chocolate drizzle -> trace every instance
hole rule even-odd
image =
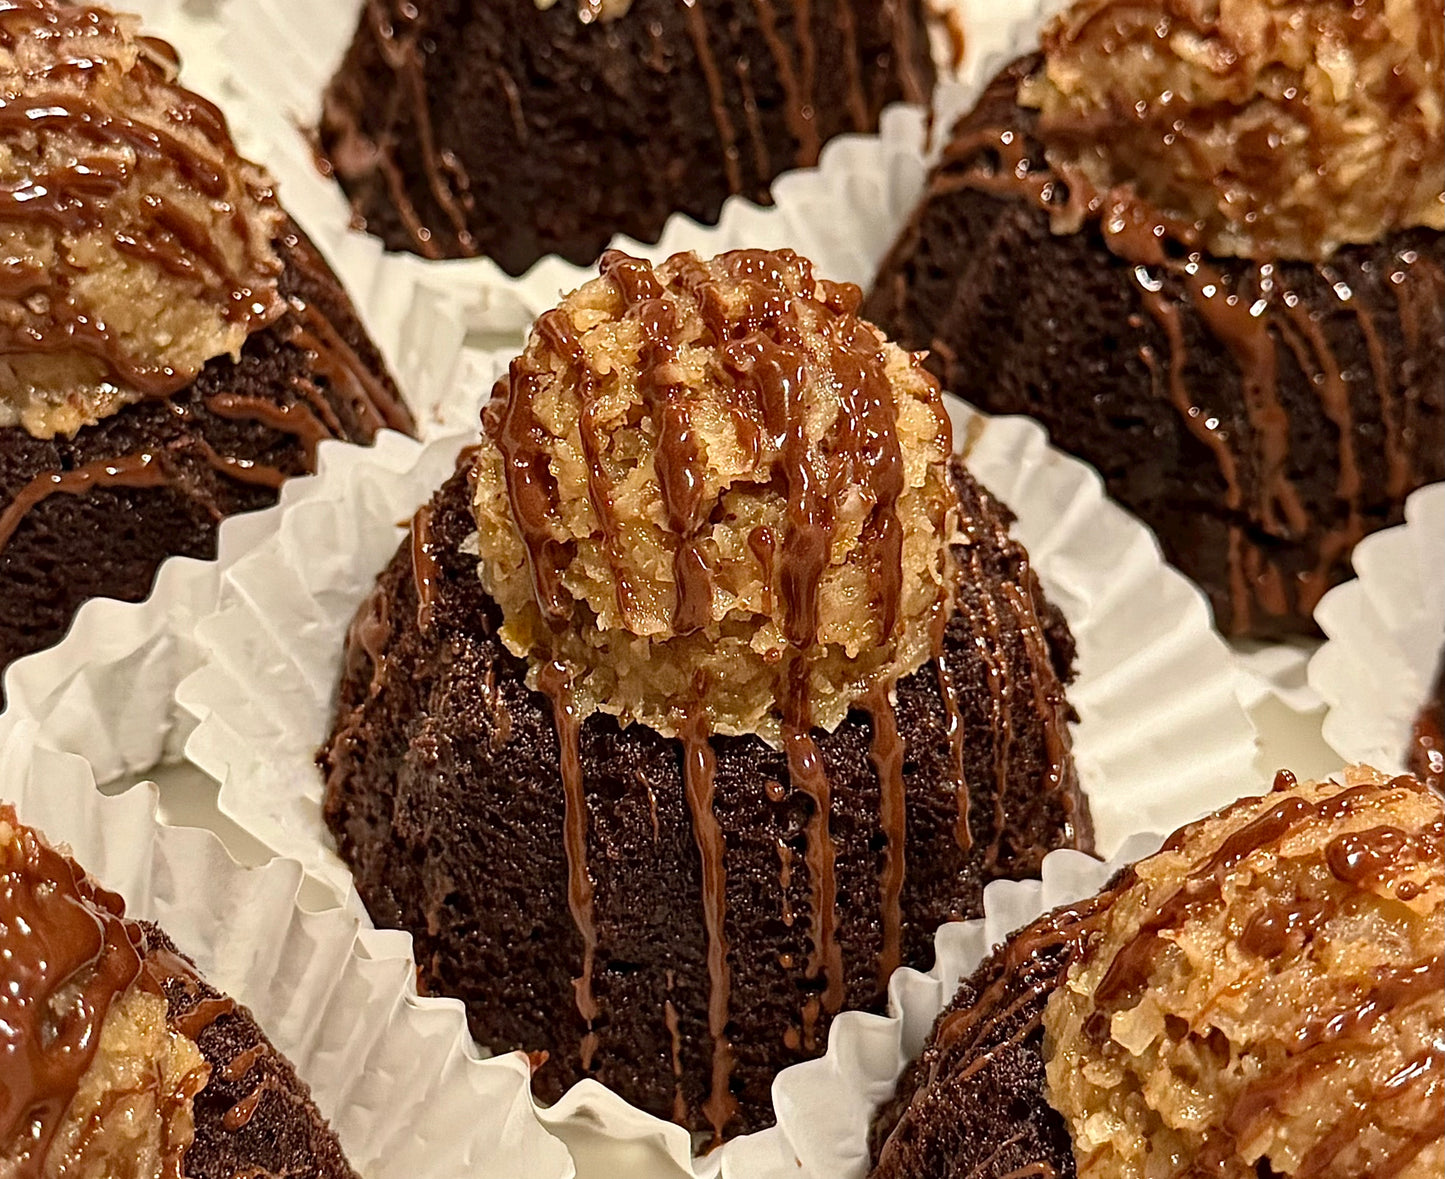
[[[1109,488],[1159,530],[1168,555],[1207,582],[1222,628],[1240,635],[1304,629],[1322,593],[1345,575],[1350,550],[1368,532],[1381,526],[1412,489],[1439,477],[1439,410],[1429,404],[1424,373],[1438,373],[1445,278],[1437,256],[1418,249],[1424,231],[1396,234],[1397,249],[1354,248],[1318,267],[1275,259],[1217,259],[1201,248],[1199,228],[1172,219],[1125,188],[1097,190],[1077,166],[1047,156],[1037,112],[1017,105],[1018,84],[1040,68],[1035,56],[1016,63],[997,78],[975,112],[959,121],[913,224],[884,264],[868,310],[881,325],[916,345],[928,345],[963,395],[992,412],[1031,412],[1045,420],[1056,440],[1108,472],[1128,461],[1120,449],[1134,444],[1134,414],[1117,389],[1137,382],[1135,356],[1155,393],[1177,412],[1182,461],[1201,464],[1200,475],[1176,467],[1158,476],[1180,486],[1111,473]],[[1017,249],[1078,256],[1091,301],[1117,286],[1120,324],[1094,325],[1070,355],[1109,354],[1087,387],[1102,390],[1094,417],[1078,416],[1029,391],[1056,378],[1047,363],[1028,358],[1011,364],[1006,344],[997,349],[1004,380],[997,390],[971,386],[959,369],[995,354],[972,337],[971,313],[987,319],[993,304],[971,308],[975,282],[1004,281],[1014,272],[1002,263],[979,279],[968,260],[983,241],[958,246],[960,262],[922,256],[955,248],[921,236],[960,223],[977,233],[1021,233]],[[1176,538],[1178,509],[1204,493],[1223,501],[1199,508],[1219,518],[1220,539]],[[1069,296],[1052,296],[1041,283],[1017,294],[1022,315],[1057,306],[1068,317]],[[1078,246],[1026,245],[1044,221]],[[981,193],[1038,213],[1027,218],[968,197]],[[1203,492],[1196,482],[1212,483],[1211,461],[1223,490]],[[1137,416],[1146,426],[1157,421],[1150,409]]]
[[[580,722],[571,692],[571,675],[563,666],[554,662],[538,670],[538,688],[551,700],[559,747],[559,763],[565,799],[564,842],[568,866],[568,905],[583,944],[582,972],[574,982],[577,1011],[588,1027],[579,1047],[583,1071],[589,1071],[600,1039],[593,1029],[601,1011],[592,991],[598,935],[594,912],[594,888],[587,861],[588,812],[580,758]]]
[[[102,460],[69,470],[37,476],[16,494],[0,514],[0,552],[5,547],[27,514],[37,505],[53,494],[83,494],[96,487],[156,488],[167,485],[170,480],[159,455],[146,452],[111,460]]]
[[[11,839],[0,851],[3,878],[0,890],[0,952],[4,956],[7,984],[0,995],[0,1142],[13,1143],[23,1137],[32,1142],[22,1167],[39,1176],[66,1110],[99,1048],[100,1030],[112,1006],[141,975],[142,955],[118,897],[98,887],[73,861],[47,845],[36,833],[18,824],[13,807],[2,806],[0,821],[10,829]]]
[[[1290,830],[1307,821],[1336,821],[1375,804],[1380,794],[1380,786],[1366,781],[1315,802],[1288,794],[1224,839],[1211,856],[1192,871],[1172,894],[1160,900],[1135,935],[1115,956],[1095,990],[1093,999],[1104,1010],[1116,1010],[1146,986],[1157,956],[1161,932],[1181,924],[1191,914],[1221,901],[1226,880],[1252,854],[1277,846]],[[1413,862],[1428,863],[1445,855],[1445,821],[1438,820],[1415,839],[1389,826],[1341,835],[1329,845],[1326,861],[1338,880],[1354,886],[1390,867],[1396,870]],[[1411,777],[1394,778],[1391,787],[1423,791],[1423,785]],[[1188,828],[1166,846],[1166,850],[1177,849]],[[1289,790],[1294,781],[1276,782],[1276,791]]]
[[[886,989],[888,981],[901,962],[902,924],[901,894],[906,874],[906,796],[903,772],[905,748],[899,736],[895,712],[889,694],[892,687],[878,684],[863,700],[862,706],[869,716],[873,731],[870,754],[878,775],[880,790],[880,821],[885,838],[884,863],[880,876],[880,906],[883,934],[876,975],[879,991]]]
[[[431,505],[423,505],[413,517],[410,527],[410,536],[413,576],[418,602],[417,613],[418,627],[424,632],[430,628],[434,607],[434,598],[439,569],[430,534],[433,511]]]
[[[175,54],[160,41],[137,40],[138,61],[128,71],[121,65],[128,37],[111,15],[96,7],[43,0],[10,0],[0,10],[0,46],[11,50],[19,90],[0,103],[0,137],[19,145],[32,135],[41,146],[37,161],[59,153],[67,162],[28,175],[15,187],[0,188],[0,223],[67,239],[107,230],[114,250],[184,284],[175,293],[206,301],[222,324],[239,326],[246,335],[275,321],[285,311],[276,289],[282,267],[270,240],[280,213],[263,174],[240,160],[219,109],[175,83]],[[0,317],[0,356],[77,351],[100,362],[109,378],[145,396],[168,396],[195,379],[195,369],[177,368],[123,337],[92,304],[82,281],[91,267],[76,263],[64,247],[43,268],[29,264],[21,237],[20,254],[8,260],[0,277],[0,297],[14,301],[15,315]],[[113,89],[133,95],[123,109],[100,98]],[[219,238],[231,237],[240,260],[232,262]],[[177,199],[189,190],[197,199]]]
[[[713,808],[715,760],[702,710],[694,708],[682,732],[685,788],[701,863],[704,922],[707,936],[707,958],[709,979],[708,1024],[713,1043],[711,1090],[703,1109],[713,1129],[714,1145],[721,1144],[727,1124],[737,1114],[737,1103],[727,1087],[732,1069],[732,1048],[726,1035],[730,987],[727,961],[725,840]],[[699,685],[699,698],[705,685]]]

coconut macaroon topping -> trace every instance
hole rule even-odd
[[[475,502],[483,583],[505,614],[504,641],[537,669],[564,668],[580,714],[599,709],[673,735],[695,709],[704,711],[711,731],[778,739],[783,728],[834,727],[867,689],[917,670],[930,655],[936,626],[950,607],[958,498],[945,468],[952,437],[937,384],[918,362],[857,317],[858,288],[816,280],[809,263],[790,252],[736,251],[707,262],[683,253],[656,267],[615,252],[604,257],[601,275],[540,319],[525,352],[498,385],[485,415],[486,439],[477,460]]]
[[[176,83],[177,63],[166,45],[138,36],[136,19],[59,0],[0,1],[0,278],[0,426],[19,425],[39,437],[72,432],[141,397],[167,395],[187,385],[213,356],[237,356],[248,335],[283,313],[277,282],[282,266],[272,244],[284,219],[265,172],[239,158],[220,111]]]
[[[1082,1178],[1202,1174],[1229,1177],[1387,1174],[1438,1176],[1445,1165],[1445,1126],[1439,1113],[1445,1088],[1445,821],[1440,800],[1413,778],[1388,779],[1367,770],[1352,770],[1344,783],[1300,784],[1283,774],[1268,797],[1247,800],[1180,832],[1160,853],[1135,865],[1113,897],[1096,933],[1050,1001],[1045,1015],[1048,1098],[1068,1123]]]
[[[12,807],[0,807],[0,1077],[0,1175],[48,1179],[137,1179],[179,1174],[194,1133],[193,1098],[206,1083],[210,1071],[194,1042],[167,1024],[167,1002],[150,976],[118,898],[99,888],[74,862],[17,822]]]
[[[1093,190],[1058,213],[1059,231],[1075,231],[1085,209],[1117,204],[1122,194],[1141,200],[1194,247],[1227,256],[1321,260],[1341,244],[1373,242],[1393,230],[1415,226],[1445,229],[1445,12],[1438,0],[1196,0],[1077,0],[1045,30],[1043,67],[1022,84],[1020,102],[1040,110],[1038,129],[1051,164],[1075,187]]]

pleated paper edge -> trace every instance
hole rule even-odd
[[[1418,489],[1405,503],[1405,524],[1367,536],[1355,549],[1352,560],[1357,577],[1324,595],[1314,617],[1328,638],[1308,663],[1309,684],[1326,703],[1323,734],[1330,747],[1346,762],[1370,764],[1388,773],[1405,771],[1413,723],[1427,699],[1445,644],[1445,482]]]
[[[112,798],[100,793],[84,758],[44,748],[33,720],[11,721],[0,729],[0,798],[16,805],[21,821],[39,828],[53,842],[68,845],[82,866],[126,899],[128,915],[158,922],[212,983],[250,1009],[276,1048],[293,1063],[363,1179],[487,1175],[566,1179],[575,1173],[567,1150],[537,1122],[529,1101],[529,1065],[519,1053],[482,1061],[471,1042],[460,1002],[418,997],[409,939],[370,930],[341,907],[308,913],[297,899],[303,873],[296,861],[278,859],[256,868],[241,868],[212,832],[170,826],[158,818],[155,787],[142,786]]]

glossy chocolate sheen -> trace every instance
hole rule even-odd
[[[320,758],[328,777],[326,816],[375,922],[412,932],[424,987],[465,1000],[473,1033],[486,1046],[546,1053],[533,1085],[549,1101],[585,1075],[597,1078],[642,1108],[723,1137],[770,1123],[769,1084],[780,1067],[822,1053],[832,1013],[840,1007],[878,1007],[894,964],[926,965],[938,922],[978,914],[987,879],[1034,874],[1048,849],[1090,844],[1085,806],[1069,761],[1055,790],[1046,788],[1059,718],[1040,701],[1070,674],[1073,644],[1059,612],[1040,600],[1036,634],[1009,604],[1027,560],[1018,545],[998,539],[1008,513],[957,469],[963,515],[977,528],[957,611],[941,641],[947,675],[933,662],[898,684],[895,710],[867,700],[832,734],[813,732],[830,809],[820,822],[819,784],[789,780],[790,756],[753,737],[706,737],[688,730],[676,741],[598,713],[579,721],[544,668],[542,694],[525,688],[525,667],[496,637],[500,617],[461,546],[473,529],[467,473],[457,473],[434,499],[360,611],[349,635],[334,730]]]
[[[207,1083],[194,1099],[195,1139],[185,1154],[183,1174],[188,1179],[239,1179],[243,1176],[286,1176],[290,1179],[357,1179],[334,1135],[311,1100],[310,1091],[291,1065],[271,1044],[248,1010],[207,984],[159,927],[149,923],[128,923],[143,934],[147,950],[146,969],[156,977],[167,999],[169,1023],[196,1042],[211,1071]]]
[[[1194,256],[1150,221],[1147,210],[1126,206],[1070,235],[1052,234],[1049,214],[1070,199],[1065,182],[1050,170],[1032,133],[1036,116],[1015,103],[1017,84],[1036,59],[1024,59],[996,78],[976,110],[959,121],[922,202],[881,268],[863,313],[906,347],[931,350],[929,364],[948,390],[992,413],[1029,413],[1048,427],[1053,442],[1098,467],[1111,494],[1154,528],[1169,559],[1206,589],[1221,629],[1241,637],[1316,632],[1312,608],[1328,588],[1350,576],[1349,555],[1360,537],[1401,520],[1404,500],[1416,487],[1445,478],[1445,235],[1424,228],[1393,233],[1376,245],[1343,247],[1323,266],[1294,262],[1268,264]]]
[[[22,1179],[41,1172],[71,1101],[100,1046],[100,1030],[114,1002],[140,977],[142,940],[127,927],[119,898],[100,888],[81,868],[30,830],[18,825],[13,807],[0,806],[0,820],[8,829],[0,878],[0,1020],[5,1032],[0,1048],[0,1141],[7,1149],[24,1135],[31,1137],[29,1157],[21,1169]]]
[[[588,265],[618,232],[652,242],[675,210],[711,224],[727,196],[736,193],[767,204],[771,180],[782,170],[815,164],[822,144],[841,132],[875,130],[882,106],[895,100],[924,101],[934,78],[919,0],[842,0],[827,4],[772,0],[688,4],[680,0],[635,0],[619,18],[583,22],[572,0],[541,9],[533,0],[368,0],[354,42],[326,95],[319,142],[360,218],[388,247],[434,257],[489,256],[514,275],[549,253]]]
[[[238,362],[224,356],[208,363],[196,381],[176,395],[135,402],[69,438],[37,439],[19,427],[0,430],[0,667],[60,639],[82,602],[96,595],[138,601],[149,593],[158,565],[170,555],[212,558],[219,522],[226,516],[271,505],[286,477],[313,471],[316,447],[326,437],[366,443],[383,427],[411,431],[411,418],[347,296],[312,245],[293,226],[279,244],[286,266],[280,285],[288,310],[276,323],[251,335]]]

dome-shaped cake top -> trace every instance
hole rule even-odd
[[[1086,212],[1101,212],[1123,224],[1129,219],[1118,206],[1136,198],[1188,245],[1221,256],[1321,260],[1342,244],[1377,241],[1389,231],[1415,226],[1445,228],[1445,12],[1437,0],[1258,0],[1167,0],[1151,5],[1126,0],[1078,0],[1054,20],[1043,35],[1043,66],[1024,82],[1019,101],[1040,111],[1038,133],[1048,147],[1049,163],[1069,180],[1071,200],[1056,215],[1061,231],[1072,232]]]
[[[1246,800],[1175,835],[1162,852],[1136,865],[1109,899],[1099,925],[1045,1011],[1048,1099],[1067,1119],[1082,1174],[1144,1178],[1167,1158],[1170,1172],[1232,1176],[1271,1174],[1372,1173],[1371,1160],[1422,1167],[1389,1173],[1437,1174],[1440,1164],[1439,1076],[1445,988],[1445,820],[1440,799],[1412,777],[1392,779],[1356,768],[1339,784],[1298,783],[1283,773],[1270,796]]]
[[[928,659],[950,605],[958,501],[947,471],[952,436],[938,386],[918,362],[857,316],[858,288],[818,280],[808,262],[789,252],[737,251],[707,262],[683,253],[656,267],[615,252],[603,258],[602,275],[541,317],[526,350],[495,390],[477,463],[475,502],[483,583],[505,613],[504,639],[514,652],[566,669],[580,711],[599,709],[672,735],[700,707],[712,732],[758,734],[776,743],[783,728],[833,727],[867,690],[914,671]]]
[[[282,267],[273,247],[283,217],[265,172],[239,157],[220,111],[177,83],[177,62],[167,45],[138,35],[138,20],[59,0],[7,0],[0,8],[0,234],[0,426],[20,425],[39,437],[72,432],[143,396],[167,395],[188,384],[211,357],[238,354],[249,334],[277,318],[285,310],[277,286]]]

